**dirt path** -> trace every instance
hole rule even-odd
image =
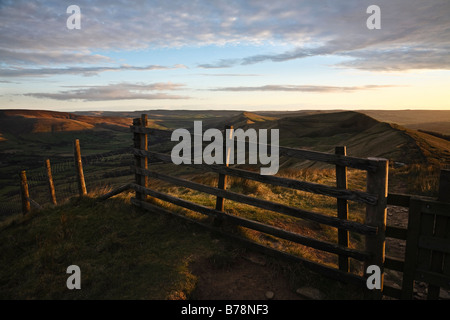
[[[273,268],[267,266],[266,260],[264,256],[256,253],[246,253],[234,260],[232,265],[224,267],[218,267],[210,261],[206,259],[198,261],[191,266],[192,273],[198,277],[197,287],[191,299],[205,300],[263,300],[267,299],[280,300],[300,300],[303,298],[294,292],[290,287],[287,279]],[[269,294],[273,292],[273,297]]]

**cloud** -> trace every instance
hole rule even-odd
[[[217,74],[210,73],[212,74],[206,73],[201,73],[196,75],[205,76],[223,77],[253,77],[262,76],[259,74],[248,74],[230,73],[215,73]]]
[[[198,68],[227,68],[237,65],[248,65],[267,61],[280,62],[320,55],[341,55],[354,59],[339,66],[369,70],[392,69],[406,70],[417,68],[449,69],[446,58],[450,42],[450,18],[450,0],[376,0],[381,9],[381,30],[367,30],[366,23],[368,6],[374,4],[372,0],[318,1],[311,0],[247,1],[214,1],[204,0],[194,1],[172,0],[135,1],[103,0],[96,1],[78,0],[77,4],[81,10],[81,30],[70,30],[66,29],[66,4],[56,0],[40,1],[0,1],[0,54],[3,67],[31,64],[45,65],[49,64],[104,63],[109,58],[95,52],[124,50],[128,51],[153,48],[240,45],[270,45],[274,50],[235,59],[217,57],[216,61],[201,63]],[[399,48],[414,48],[405,55],[406,60],[392,58],[385,61],[382,67],[376,54]],[[279,53],[278,44],[288,45],[291,49]],[[433,50],[427,56],[423,50]]]
[[[446,48],[432,48],[410,47],[378,49],[379,50],[364,50],[356,51],[346,54],[354,59],[337,64],[336,66],[346,68],[352,68],[371,71],[395,71],[427,69],[450,69],[450,46]]]
[[[84,52],[68,51],[62,51],[56,50],[54,51],[50,48],[43,51],[30,49],[32,50],[12,49],[0,48],[0,55],[3,64],[14,65],[41,65],[56,64],[75,63],[79,64],[84,63],[84,64],[109,63],[113,62],[113,60],[106,56],[92,53],[88,51]]]
[[[178,64],[171,67],[165,66],[156,65],[140,66],[136,66],[124,65],[116,67],[76,67],[54,68],[16,68],[0,69],[0,77],[27,77],[40,76],[38,77],[46,76],[76,74],[80,74],[84,76],[93,76],[103,72],[114,71],[141,71],[164,70],[183,68],[187,68],[184,65]]]
[[[306,85],[263,85],[265,86],[247,87],[242,86],[240,87],[230,87],[218,88],[210,89],[210,91],[230,91],[234,92],[257,91],[279,91],[302,92],[317,92],[324,93],[347,92],[352,92],[364,90],[378,89],[382,88],[399,87],[396,85],[375,85],[353,86],[328,86]]]
[[[202,64],[197,65],[198,68],[207,69],[211,69],[228,68],[240,63],[240,59],[222,59],[219,61],[214,63]]]
[[[156,83],[150,84],[134,83],[124,83],[112,84],[105,86],[82,86],[77,89],[62,91],[55,93],[28,93],[23,95],[38,98],[42,98],[58,100],[71,100],[94,101],[119,100],[128,100],[143,99],[147,100],[164,99],[189,99],[189,97],[164,93],[165,92],[148,93],[152,91],[170,91],[177,90],[184,87],[184,85],[175,83],[167,82],[169,83]]]

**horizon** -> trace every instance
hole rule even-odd
[[[391,111],[400,110],[450,110],[447,91],[450,84],[450,62],[448,52],[450,45],[450,2],[443,0],[422,1],[418,0],[371,0],[321,3],[309,0],[267,3],[248,1],[215,2],[201,1],[191,4],[180,1],[153,1],[143,2],[97,1],[93,3],[86,0],[63,4],[53,1],[7,1],[0,4],[0,109],[76,112],[103,111],[128,112],[151,110],[230,110],[255,112],[319,110],[323,111],[344,110],[350,111],[367,110]],[[79,7],[80,15],[68,9],[71,4]],[[379,15],[368,9],[373,5],[380,7]],[[368,28],[373,21],[379,21],[379,28]]]

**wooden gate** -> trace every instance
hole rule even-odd
[[[437,199],[407,195],[389,193],[388,204],[408,208],[408,224],[406,228],[387,225],[386,230],[386,237],[406,241],[405,254],[403,258],[386,256],[384,268],[398,271],[403,273],[402,284],[401,288],[396,288],[389,286],[384,287],[384,295],[398,299],[413,299],[414,283],[416,281],[428,284],[427,300],[435,300],[439,298],[440,288],[450,290],[450,170],[441,170],[438,194]]]
[[[407,240],[405,258],[405,264],[403,272],[402,299],[413,299],[414,280],[428,283],[428,299],[438,299],[441,286],[443,289],[450,289],[450,203],[411,198],[410,205]]]

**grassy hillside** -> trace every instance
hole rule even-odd
[[[190,273],[189,264],[198,259],[206,257],[223,248],[223,244],[212,239],[210,235],[197,229],[174,222],[163,217],[148,214],[134,209],[123,199],[111,200],[105,203],[97,203],[92,199],[76,200],[54,209],[45,210],[26,217],[3,222],[0,228],[0,265],[0,299],[180,299],[190,295],[195,287],[196,277]],[[66,286],[67,275],[66,268],[74,264],[81,268],[82,290],[68,290]]]
[[[0,223],[0,299],[148,299],[152,300],[207,299],[264,299],[265,288],[276,289],[276,299],[299,299],[294,290],[300,286],[312,286],[322,291],[324,299],[361,299],[359,289],[330,280],[305,269],[301,266],[264,257],[264,264],[249,262],[254,255],[226,238],[212,234],[199,227],[181,222],[177,219],[139,210],[129,204],[129,195],[125,195],[99,203],[94,198],[74,199],[64,205],[33,213],[24,217],[12,217]],[[72,264],[81,268],[81,290],[68,290],[66,286],[66,268]],[[212,286],[207,280],[219,273],[225,275],[218,277]],[[247,274],[243,280],[241,273],[233,270],[246,269]],[[236,291],[231,288],[237,285],[240,289]]]

